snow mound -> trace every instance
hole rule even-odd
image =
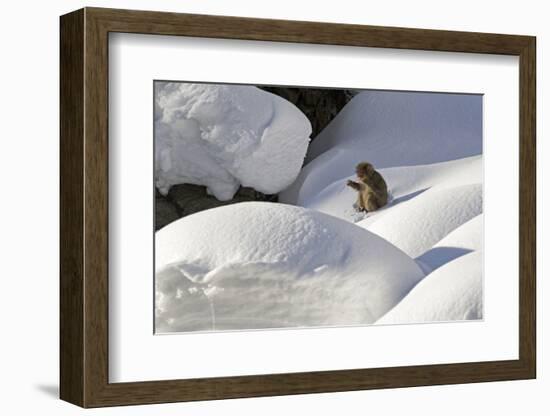
[[[483,213],[470,220],[453,231],[436,244],[429,250],[419,257],[416,260],[425,271],[430,272],[455,259],[465,254],[475,251],[482,250],[483,238]]]
[[[426,165],[385,168],[378,170],[387,183],[390,194],[390,199],[388,205],[382,209],[368,215],[369,224],[380,219],[399,204],[412,199],[432,187],[446,188],[482,182],[482,156],[475,156],[454,161],[444,162]],[[364,217],[357,214],[352,205],[356,200],[358,193],[345,185],[348,179],[356,180],[355,175],[350,175],[329,185],[317,195],[307,201],[303,201],[303,206],[321,211],[348,221],[356,222]]]
[[[363,91],[355,96],[313,142],[308,152],[308,161],[337,146],[356,149],[360,148],[373,154],[369,156],[371,162],[380,167],[427,164],[481,154],[482,114],[482,96],[462,94],[388,91]]]
[[[470,320],[482,319],[483,315],[482,306],[483,297],[482,272],[482,252],[477,251],[458,258],[446,264],[425,277],[398,305],[376,322],[376,324],[390,324]]]
[[[373,323],[401,300],[424,276],[418,265],[404,253],[381,238],[355,225],[313,210],[276,203],[245,202],[204,211],[173,222],[156,233],[156,332],[191,331],[368,324]]]
[[[308,145],[312,126],[305,115],[292,104],[280,97],[251,86],[155,82],[155,184],[161,193],[166,194],[172,185],[184,183],[203,185],[219,200],[230,200],[241,185],[250,187],[267,194],[275,194],[289,186],[299,174]]]
[[[482,184],[471,184],[449,188],[439,188],[435,187],[420,194],[414,198],[397,205],[374,223],[370,224],[368,218],[356,223],[383,238],[414,258],[420,256],[453,230],[481,213],[483,208],[482,197]]]
[[[335,181],[347,177],[360,161],[369,161],[378,169],[390,167],[431,164],[482,154],[482,95],[450,94],[383,91],[363,91],[354,97],[324,130],[312,142],[307,155],[307,164],[291,187],[283,192],[279,201],[293,204],[302,205]]]

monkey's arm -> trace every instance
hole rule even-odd
[[[350,180],[348,180],[346,185],[356,190],[357,191],[359,191],[361,188],[360,184],[354,181]]]

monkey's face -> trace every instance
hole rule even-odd
[[[357,177],[361,179],[361,178],[368,177],[372,171],[373,169],[372,165],[368,163],[361,163],[357,165],[356,169],[356,173]]]

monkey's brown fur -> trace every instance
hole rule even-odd
[[[358,191],[358,198],[355,206],[357,210],[369,212],[374,211],[386,205],[388,201],[388,194],[386,182],[383,178],[374,168],[371,163],[363,162],[356,165],[356,172],[359,182],[348,180],[347,185]]]

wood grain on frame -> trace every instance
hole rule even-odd
[[[83,377],[85,372],[82,352],[84,344],[83,309],[84,296],[83,285],[83,255],[84,251],[83,206],[83,169],[84,163],[82,150],[84,134],[84,117],[83,113],[84,97],[84,72],[83,11],[80,10],[62,18],[60,26],[60,68],[60,151],[60,294],[60,398],[80,405],[84,404]]]
[[[535,138],[535,56],[535,37],[523,36],[274,20],[91,8],[86,8],[61,17],[61,80],[60,103],[61,162],[60,325],[60,397],[81,407],[90,407],[326,392],[535,378],[536,373],[535,290],[536,241]],[[108,376],[108,62],[108,32],[115,32],[288,42],[511,55],[520,56],[520,190],[520,279],[519,360],[280,374],[126,383],[109,383]]]

